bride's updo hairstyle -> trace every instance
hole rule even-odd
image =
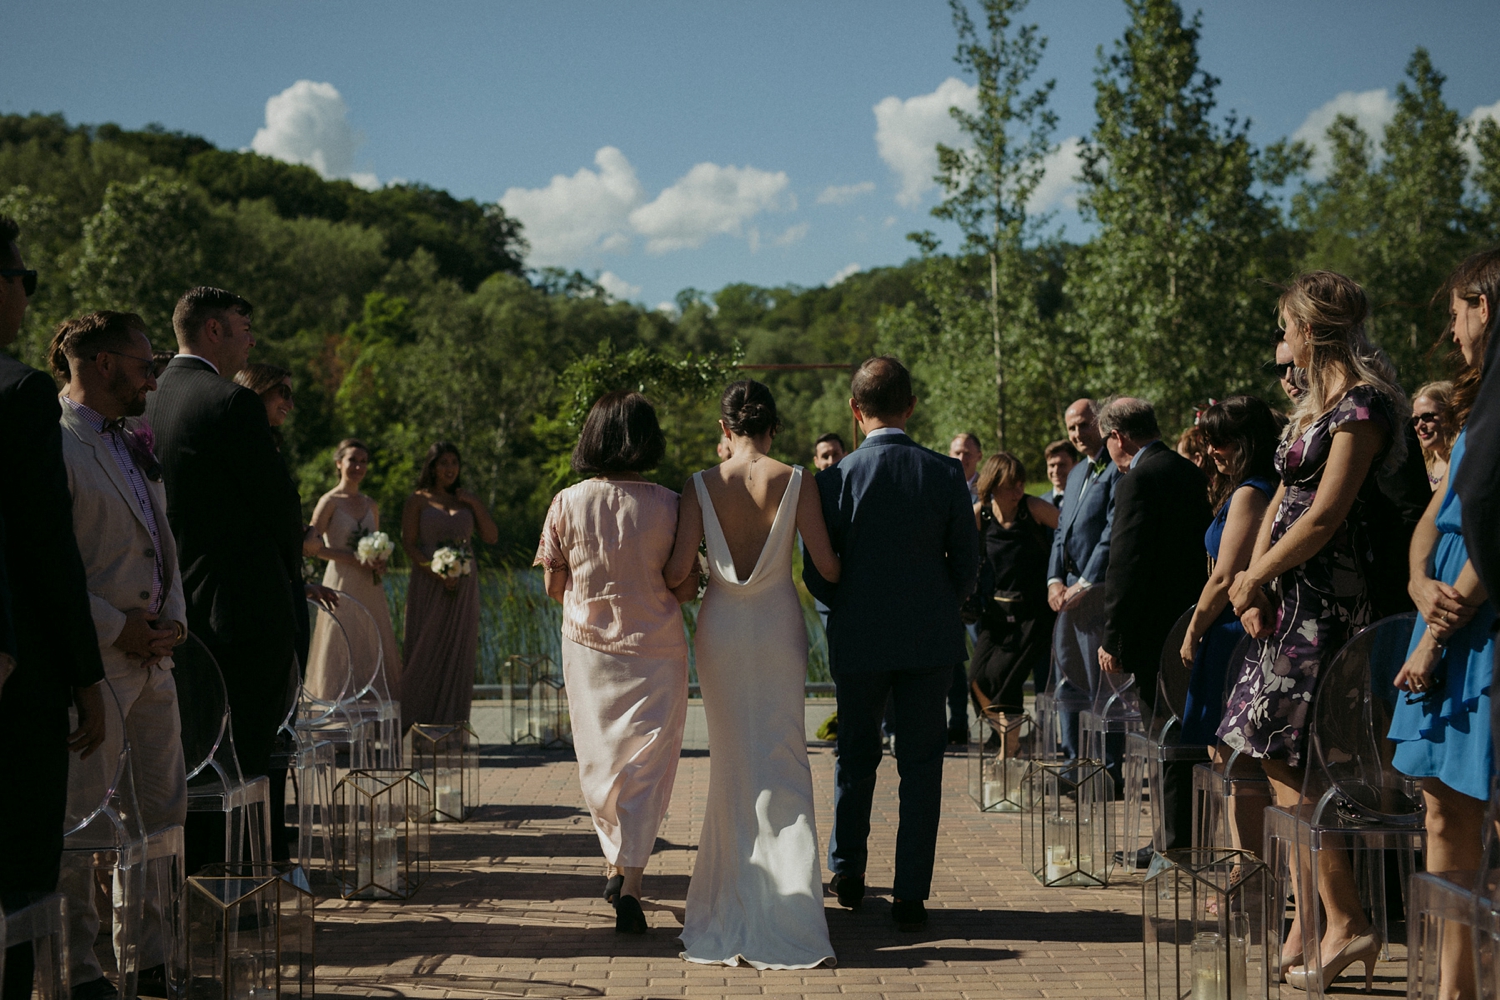
[[[629,472],[641,473],[655,467],[665,454],[666,442],[653,406],[642,393],[626,390],[615,390],[600,397],[590,410],[572,455],[571,464],[574,471],[593,476]]]
[[[769,432],[772,436],[779,431],[781,424],[773,395],[767,386],[757,381],[747,379],[734,382],[726,390],[721,401],[721,413],[725,424],[733,434],[753,438]]]

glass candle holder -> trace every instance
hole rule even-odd
[[[1043,885],[1098,887],[1107,884],[1109,862],[1107,839],[1109,825],[1108,810],[1112,785],[1108,774],[1098,762],[1089,760],[1032,761],[1023,779],[1021,799],[1029,808],[1022,822],[1022,853],[1032,873]]]
[[[1022,715],[977,718],[971,725],[968,752],[968,774],[969,794],[981,811],[1014,812],[1025,811],[1024,778],[1031,758],[1033,725],[1029,717]]]
[[[1143,887],[1143,922],[1145,995],[1148,1000],[1265,1000],[1273,995],[1273,964],[1278,958],[1272,922],[1272,882],[1269,868],[1249,852],[1220,849],[1184,849],[1155,854]]]
[[[416,724],[408,731],[405,744],[405,758],[411,769],[422,774],[432,794],[433,806],[429,819],[433,822],[461,822],[467,819],[479,803],[478,776],[478,758],[479,738],[471,725],[464,723],[455,725],[438,725]]]
[[[425,880],[430,862],[427,831],[433,808],[431,791],[422,773],[401,769],[362,769],[349,772],[335,788],[335,867],[343,898],[374,899],[408,899]]]
[[[273,1000],[280,997],[314,997],[314,900],[303,868],[291,862],[210,865],[187,880],[185,905],[187,969],[187,996],[193,1000]]]

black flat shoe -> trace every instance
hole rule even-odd
[[[862,905],[863,898],[865,893],[865,883],[862,875],[853,875],[841,873],[834,873],[830,880],[829,887],[836,895],[841,906],[851,909],[859,909]]]
[[[623,875],[618,874],[611,877],[607,880],[603,894],[603,898],[612,905],[616,903],[622,891],[623,883]]]
[[[648,925],[644,913],[638,900],[634,897],[627,895],[620,895],[615,905],[617,914],[615,929],[617,933],[644,934],[648,931]]]
[[[891,914],[898,930],[903,931],[917,931],[925,928],[927,921],[927,915],[924,903],[919,900],[899,900],[892,903]]]

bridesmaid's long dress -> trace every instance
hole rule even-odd
[[[400,648],[395,638],[383,584],[375,582],[373,571],[367,568],[352,568],[335,561],[329,561],[322,581],[324,586],[343,592],[358,601],[369,613],[378,631],[387,685],[392,697],[399,698],[402,662]],[[334,675],[334,664],[340,673],[346,657],[336,653],[330,659],[329,648],[334,639],[332,624],[320,614],[312,635],[305,685],[310,695],[325,700],[339,696],[343,678]],[[348,552],[354,552],[357,537],[374,530],[375,505],[372,500],[357,521],[339,505],[335,506],[323,539],[325,548]],[[360,619],[347,617],[349,628],[357,627]],[[358,678],[357,682],[361,687],[368,678]]]
[[[475,681],[480,613],[478,570],[460,579],[452,591],[429,573],[412,571],[406,606],[401,696],[403,724],[452,724],[468,722]],[[472,512],[466,507],[449,512],[423,502],[419,519],[418,546],[427,560],[441,546],[469,542],[475,527]]]

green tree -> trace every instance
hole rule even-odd
[[[1001,449],[1007,445],[1007,358],[1011,346],[1037,327],[1033,295],[1039,277],[1023,246],[1036,227],[1027,212],[1027,203],[1041,179],[1057,117],[1047,106],[1055,80],[1027,92],[1046,44],[1035,25],[1015,26],[1012,19],[1025,8],[1027,0],[981,0],[985,21],[984,35],[973,23],[966,0],[950,0],[950,11],[959,42],[955,60],[977,83],[977,110],[949,109],[969,143],[960,147],[938,146],[939,180],[945,194],[942,202],[931,211],[934,217],[955,223],[964,233],[963,254],[980,256],[987,261],[987,295],[973,293],[973,269],[959,262],[927,269],[926,275],[942,284],[934,298],[985,301],[988,323],[975,327],[973,311],[955,303],[941,308],[944,354],[963,358],[979,346],[973,335],[985,330],[993,358],[994,424]],[[916,240],[929,255],[937,246],[929,234],[921,234]]]
[[[1096,237],[1081,249],[1068,275],[1067,292],[1074,306],[1068,325],[1090,348],[1089,378],[1095,391],[1131,393],[1153,401],[1166,428],[1184,426],[1196,402],[1252,387],[1269,345],[1273,301],[1262,279],[1284,271],[1275,258],[1280,215],[1256,184],[1278,185],[1300,157],[1280,147],[1275,156],[1262,158],[1247,138],[1248,123],[1213,121],[1217,80],[1199,68],[1200,17],[1187,21],[1174,0],[1126,0],[1131,22],[1107,58],[1102,49],[1095,81],[1097,124],[1083,146],[1081,214],[1098,225]]]

